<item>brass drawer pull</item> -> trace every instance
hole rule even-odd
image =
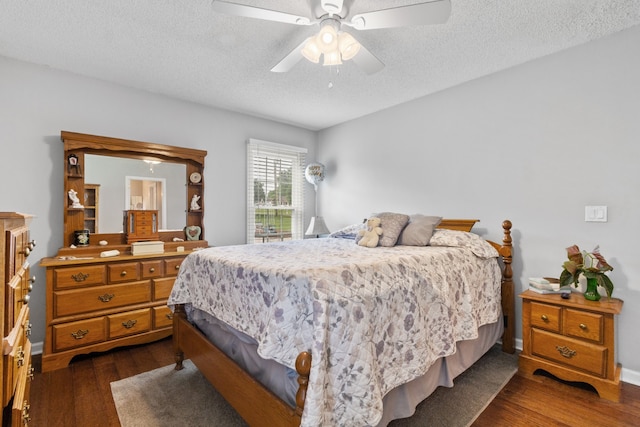
[[[156,268],[153,267],[149,268],[149,272],[152,273],[156,272],[155,271],[155,269]]]
[[[579,325],[580,329],[585,330],[587,330],[588,329],[586,325],[584,323],[580,323]]]
[[[30,381],[32,381],[34,380],[35,368],[32,366],[34,365],[30,365],[28,371],[27,376]]]
[[[172,320],[173,318],[173,314],[171,313],[167,313],[169,314],[166,314],[167,319]]]
[[[28,338],[31,336],[32,330],[32,324],[30,323],[28,323],[25,328],[25,337]]]
[[[137,320],[129,320],[126,322],[122,322],[122,324],[126,329],[130,329],[135,326],[135,325],[137,322]]]
[[[22,425],[26,426],[30,423],[31,419],[29,414],[30,410],[30,405],[29,405],[27,400],[25,400],[23,404],[22,415]]]
[[[127,274],[126,270],[123,270],[120,274],[121,277],[123,277],[127,275]]]
[[[80,329],[79,330],[75,332],[71,332],[71,335],[77,340],[83,339],[89,332],[88,328],[84,330]]]
[[[86,280],[89,276],[89,274],[85,274],[81,272],[78,273],[71,276],[76,282],[82,282]]]
[[[544,322],[548,322],[548,320],[549,320],[547,315],[543,314],[542,316],[541,314],[541,318]]]
[[[22,301],[24,304],[28,304],[30,300],[30,294],[29,296],[28,294],[23,297]]]
[[[176,268],[174,269],[179,270],[180,266],[180,264],[179,264],[174,267]]]
[[[17,367],[22,367],[24,364],[25,353],[22,346],[21,346],[17,348],[16,357],[16,361]]]
[[[106,303],[108,302],[116,296],[113,294],[103,294],[105,295],[98,296],[98,299],[103,302]]]
[[[563,357],[567,358],[571,358],[576,355],[577,352],[574,350],[572,350],[565,346],[556,346],[556,348],[560,353]]]

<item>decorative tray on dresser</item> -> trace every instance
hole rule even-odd
[[[601,398],[617,402],[620,397],[620,379],[621,365],[616,363],[615,346],[615,316],[621,312],[623,303],[620,299],[603,297],[600,301],[587,301],[582,294],[572,293],[569,299],[564,299],[558,294],[540,294],[529,290],[519,295],[522,299],[523,347],[519,360],[520,374],[532,378],[536,370],[541,369],[563,380],[587,383],[594,387]]]
[[[33,377],[33,369],[31,363],[31,344],[29,338],[31,327],[29,319],[29,294],[36,279],[30,277],[30,265],[28,258],[35,245],[35,241],[30,239],[29,225],[33,216],[14,212],[0,212],[0,252],[2,259],[0,266],[0,274],[3,284],[0,294],[0,329],[2,333],[2,359],[0,363],[0,377],[2,381],[1,397],[3,410],[0,416],[0,425],[17,427],[28,425],[30,420],[29,413],[31,405],[29,393],[30,382]]]

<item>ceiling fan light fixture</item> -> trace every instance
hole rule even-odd
[[[316,42],[321,52],[325,54],[329,53],[337,49],[338,45],[338,34],[336,30],[332,24],[326,24],[328,25],[323,25],[321,29],[316,38]]]
[[[308,60],[313,63],[318,63],[322,53],[319,48],[316,42],[315,37],[310,37],[305,44],[301,52],[302,55]]]
[[[324,53],[324,59],[323,64],[324,66],[328,66],[341,65],[342,64],[340,52],[337,50],[332,51],[327,53]]]
[[[359,51],[361,46],[359,42],[350,34],[345,32],[341,32],[338,37],[338,47],[341,54],[342,60],[349,60],[353,58]]]

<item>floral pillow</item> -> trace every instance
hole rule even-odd
[[[380,227],[383,229],[383,233],[379,241],[379,246],[390,247],[395,246],[396,243],[400,234],[409,221],[409,215],[389,212],[381,212],[383,213],[372,214],[371,217],[377,217],[381,219]]]
[[[483,258],[491,258],[498,257],[499,254],[493,246],[479,236],[473,233],[455,230],[443,229],[436,229],[429,243],[430,247],[431,246],[461,247],[470,249],[476,256]]]
[[[335,238],[350,239],[355,240],[359,231],[366,229],[366,223],[362,222],[361,223],[353,224],[347,226],[343,228],[333,232],[328,236],[331,238]]]
[[[426,246],[429,242],[437,225],[441,222],[442,217],[436,216],[428,216],[417,214],[415,214],[410,216],[409,222],[401,233],[396,244],[398,245],[413,246]]]

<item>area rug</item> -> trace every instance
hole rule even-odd
[[[190,360],[184,362],[185,369],[178,371],[171,365],[111,383],[112,394],[121,424],[124,427],[222,426],[227,427],[246,426],[243,420],[226,402],[200,373]],[[416,412],[411,418],[393,421],[390,426],[397,427],[439,426],[454,427],[468,426],[473,422],[517,371],[517,356],[503,353],[498,346],[495,346],[474,365],[455,379],[453,388],[440,387],[428,398],[417,407]]]

